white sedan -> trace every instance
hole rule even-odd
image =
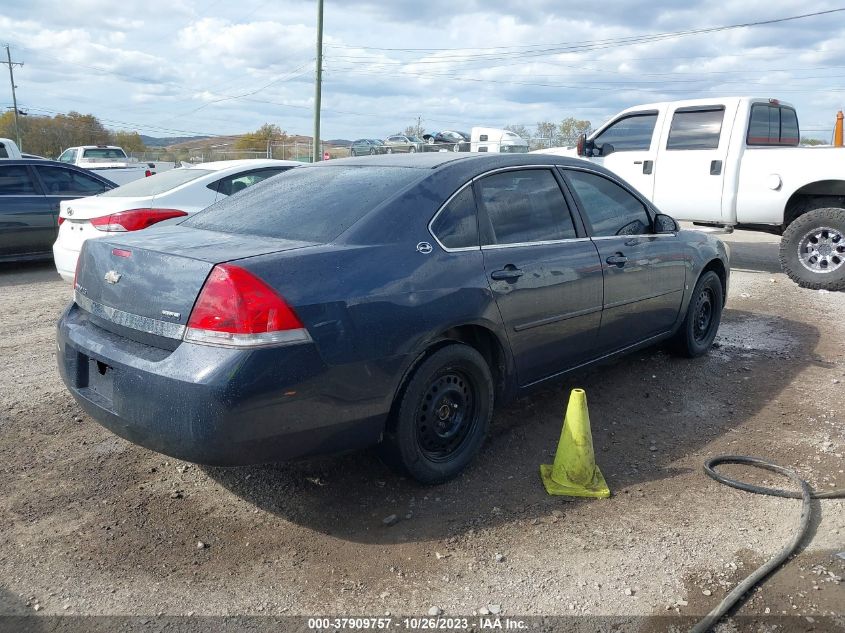
[[[58,238],[52,247],[57,270],[64,280],[73,282],[78,256],[85,240],[103,237],[110,233],[141,230],[162,221],[198,212],[216,202],[263,180],[301,164],[294,161],[262,159],[250,159],[212,162],[188,165],[134,181],[99,195],[64,202],[60,205]]]

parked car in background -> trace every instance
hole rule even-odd
[[[482,448],[494,406],[569,371],[668,339],[687,357],[705,354],[716,336],[730,275],[726,248],[716,237],[684,230],[608,170],[574,159],[532,155],[431,153],[413,157],[388,156],[333,160],[292,170],[176,224],[85,243],[80,260],[73,301],[59,320],[57,362],[64,383],[89,416],[128,440],[180,459],[215,465],[254,464],[379,444],[384,459],[424,483],[441,483],[459,474]]]
[[[190,164],[129,183],[103,194],[60,205],[58,238],[52,248],[57,271],[68,283],[73,280],[80,250],[85,240],[101,238],[113,233],[142,230],[164,220],[187,216],[259,182],[301,164],[294,161],[252,159]]]
[[[17,145],[13,140],[6,138],[0,138],[0,159],[16,159],[25,158],[20,151]]]
[[[776,99],[749,97],[710,97],[703,99],[645,104],[628,108],[611,118],[590,136],[582,138],[576,149],[557,148],[540,151],[548,154],[575,155],[608,168],[637,188],[643,195],[679,219],[729,230],[737,227],[781,235],[780,264],[785,273],[800,286],[813,289],[845,290],[845,150],[834,147],[799,147],[801,134],[795,107]]]
[[[384,144],[387,154],[398,153],[409,153],[420,152],[424,150],[425,141],[415,136],[399,135],[393,135],[384,140]]]
[[[466,152],[470,151],[470,135],[464,132],[446,130],[433,134],[427,134],[423,135],[423,140],[427,143],[424,147],[424,151],[443,151]]]
[[[174,162],[140,162],[135,158],[128,157],[124,150],[120,146],[100,145],[88,145],[69,148],[63,151],[58,160],[62,162],[82,167],[100,174],[121,185],[143,177],[148,177],[174,167]]]
[[[118,185],[107,179],[77,167],[43,159],[0,159],[0,261],[7,261],[49,258],[52,244],[56,239],[60,202],[97,194],[113,189]]]
[[[530,150],[527,140],[523,139],[515,133],[504,129],[481,127],[473,127],[471,131],[471,151],[476,152],[499,153],[526,153]]]
[[[351,156],[358,156],[382,154],[386,153],[386,148],[382,140],[375,139],[359,139],[354,141],[350,146],[350,152]]]

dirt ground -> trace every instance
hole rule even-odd
[[[845,294],[801,290],[778,271],[776,237],[740,231],[726,238],[732,247],[733,270],[728,304],[716,348],[701,360],[680,359],[657,347],[575,376],[498,411],[483,454],[462,478],[441,487],[426,488],[394,475],[369,452],[284,465],[233,469],[206,468],[176,461],[120,440],[83,415],[61,384],[55,366],[54,322],[71,294],[49,264],[0,267],[0,590],[1,614],[175,615],[286,614],[426,614],[434,607],[451,616],[497,611],[502,615],[586,615],[630,617],[630,628],[649,630],[665,616],[702,616],[738,581],[786,543],[798,519],[799,502],[752,495],[721,486],[701,473],[704,459],[722,453],[757,455],[797,469],[819,490],[845,487]],[[845,626],[845,529],[845,500],[815,502],[811,541],[740,608],[738,615],[789,615],[817,631],[819,618]],[[553,457],[569,389],[586,388],[598,461],[614,494],[611,499],[574,501],[545,496],[537,466]],[[754,482],[767,479],[754,472],[726,469]],[[389,527],[382,520],[395,513],[400,519]]]

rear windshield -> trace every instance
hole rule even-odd
[[[122,149],[116,148],[92,148],[92,149],[83,149],[83,158],[112,159],[125,159],[126,155]]]
[[[184,225],[202,229],[322,243],[332,241],[371,210],[423,175],[419,169],[375,166],[321,166],[293,169],[256,185],[235,196],[221,201],[185,221]]]
[[[213,172],[209,170],[195,169],[173,169],[148,177],[137,179],[110,191],[103,193],[102,196],[109,197],[120,197],[151,196],[160,194]]]

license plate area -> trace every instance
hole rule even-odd
[[[110,366],[103,362],[89,357],[88,362],[88,389],[93,394],[110,405],[113,399],[114,369]]]

